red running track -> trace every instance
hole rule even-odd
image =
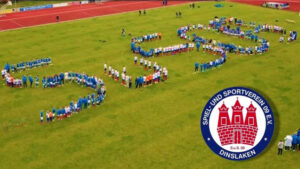
[[[229,1],[235,2],[248,4],[260,6],[265,2],[277,2],[284,3],[288,2],[290,6],[290,8],[286,9],[283,10],[288,10],[297,12],[300,11],[300,0],[231,0]]]
[[[139,10],[140,9],[145,9],[161,7],[163,3],[160,1],[112,1],[108,2],[105,2],[100,5],[98,4],[92,4],[78,5],[63,7],[47,9],[31,11],[12,13],[7,14],[1,17],[0,18],[0,31],[15,29],[33,26],[47,24],[56,22],[56,16],[59,15],[60,17],[60,21],[66,21],[84,18],[99,16],[119,13]],[[189,1],[169,1],[167,6],[179,4],[186,3]]]

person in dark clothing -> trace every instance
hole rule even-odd
[[[125,30],[126,29],[122,28],[122,34],[121,32],[122,36],[125,36]]]
[[[143,13],[141,12],[143,11],[139,10],[139,16]]]
[[[58,14],[56,17],[56,21],[59,22],[60,20],[60,16]]]
[[[128,83],[129,88],[132,88],[132,82],[130,77],[129,81],[129,85]]]
[[[138,76],[135,80],[135,84],[136,88],[138,88],[139,82]]]
[[[143,14],[146,15],[146,10],[144,10]]]

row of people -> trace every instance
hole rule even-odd
[[[220,30],[222,33],[233,36],[240,36],[243,40],[245,36],[248,37],[248,35],[251,39],[255,39],[256,42],[259,38],[259,42],[262,44],[260,46],[248,47],[234,46],[236,45],[231,44],[227,44],[219,42],[216,44],[216,40],[208,40],[201,37],[195,35],[197,34],[193,34],[193,41],[198,43],[197,44],[197,49],[198,51],[201,43],[203,44],[203,48],[204,50],[209,49],[210,51],[214,51],[219,49],[220,48],[223,48],[223,50],[226,50],[230,52],[233,52],[241,54],[253,54],[262,53],[266,52],[269,48],[270,45],[269,42],[264,39],[260,38],[256,35],[250,34],[246,34],[242,31],[241,31],[239,27],[230,31],[230,27],[222,26]],[[203,25],[199,24],[198,25],[186,26],[182,27],[178,29],[178,34],[181,38],[189,40],[189,36],[187,36],[186,32],[190,30],[197,29],[203,30]],[[217,45],[219,48],[218,48],[213,47]],[[208,44],[212,43],[212,46]],[[214,23],[215,22],[211,23],[213,25]],[[218,53],[222,53],[221,51]]]
[[[132,38],[132,42],[137,43],[141,43],[145,41],[150,41],[158,39],[161,39],[162,38],[162,34],[160,33],[151,33],[153,34],[142,35],[144,36],[134,37]]]
[[[6,81],[6,85],[9,87],[19,88],[26,87],[27,87],[27,78],[29,82],[30,83],[30,87],[32,87],[34,82],[34,78],[30,75],[27,77],[25,75],[20,79],[14,78],[11,74],[6,71],[6,69],[3,69],[2,72],[2,78]],[[37,75],[36,77],[36,87],[38,87],[39,83],[38,79],[39,81],[39,79]]]
[[[127,75],[126,68],[127,67],[123,66],[123,70],[121,74],[121,84],[126,87],[131,88],[132,86],[132,80],[131,76]],[[114,69],[110,66],[109,65],[108,72],[108,76],[112,77],[116,81],[120,80],[119,79],[119,71],[115,69]],[[108,65],[104,64],[104,72],[106,75],[107,71],[107,66]]]
[[[146,70],[150,70],[152,69],[152,65],[150,59],[149,61],[145,59],[141,58],[140,59],[140,66],[144,66],[145,71]],[[156,72],[160,70],[161,70],[162,67],[161,66],[156,63],[158,62],[154,62],[153,65],[153,71]],[[137,65],[138,58],[136,57],[134,57],[134,64]]]
[[[46,118],[47,122],[51,122],[55,120],[55,119],[60,120],[64,119],[71,116],[71,115],[75,113],[76,114],[82,110],[92,106],[100,105],[104,100],[105,96],[105,92],[104,91],[102,92],[97,94],[97,95],[94,93],[90,95],[86,96],[88,97],[79,98],[77,102],[70,101],[70,105],[60,108],[57,109],[53,108],[52,111],[46,111]],[[41,125],[44,121],[44,111],[41,111],[40,114],[40,119]]]
[[[126,68],[127,67],[123,66],[123,70],[121,74],[121,85],[125,86],[126,87],[131,88],[132,86],[132,80],[131,76],[127,75]],[[108,74],[107,71],[107,64],[104,64],[104,73],[108,75],[108,76],[113,78],[115,81],[119,81],[120,77],[120,72],[116,69],[115,69],[110,66],[108,66]]]
[[[166,81],[168,78],[168,70],[165,68],[160,68],[154,72],[147,75],[141,76],[136,77],[135,82],[135,87],[138,88],[139,88],[147,86],[158,83],[162,81]]]
[[[11,64],[7,63],[4,68],[8,73],[12,72],[16,72],[21,70],[25,70],[26,68],[30,68],[29,69],[45,65],[47,65],[51,64],[51,58],[40,58],[42,59],[37,59],[32,61],[22,62],[15,64]]]
[[[293,150],[291,151],[296,151],[298,149],[299,152],[300,150],[300,129],[297,129],[299,130],[294,133],[295,134],[287,135],[284,139],[284,143],[283,140],[280,140],[278,144],[278,155],[282,155],[283,151],[283,147],[284,149],[284,150],[288,151]]]
[[[171,55],[171,54],[173,55],[178,54],[183,52],[192,51],[194,49],[195,45],[194,43],[183,43],[185,44],[180,44],[166,47],[162,48],[163,47],[156,48],[154,49],[154,53],[156,56],[163,55]]]
[[[104,83],[102,79],[98,78],[95,76],[90,76],[85,73],[67,72],[66,72],[64,76],[67,82],[68,81],[77,82],[77,84],[82,85],[86,87],[88,87],[95,90],[98,88],[102,88],[104,85]]]
[[[43,88],[51,88],[59,86],[64,84],[64,81],[65,77],[64,73],[63,73],[58,74],[60,75],[56,74],[53,76],[43,77],[42,82]],[[26,83],[26,79],[25,81],[22,83]]]
[[[201,72],[204,72],[208,70],[219,66],[225,63],[226,61],[226,53],[223,53],[221,57],[213,61],[212,61],[205,63],[199,64],[199,62],[197,62],[195,63],[195,67],[194,71],[197,72],[199,71],[199,67]]]

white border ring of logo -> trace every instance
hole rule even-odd
[[[273,135],[274,127],[274,118],[272,110],[265,98],[255,91],[251,89],[243,87],[230,87],[232,88],[227,88],[217,93],[208,101],[203,110],[201,117],[200,124],[203,137],[206,143],[210,148],[213,152],[226,159],[238,161],[242,160],[246,160],[252,158],[256,156],[264,150],[270,142]],[[249,150],[241,152],[234,152],[226,150],[216,143],[212,136],[209,125],[211,112],[217,104],[225,99],[225,98],[233,96],[242,96],[250,98],[254,102],[259,103],[254,99],[249,96],[249,93],[255,94],[259,98],[264,101],[265,105],[261,109],[263,110],[267,124],[262,138],[254,147]],[[219,98],[217,102],[212,105],[211,106],[211,102],[217,97]],[[236,92],[231,92],[236,90],[243,91],[238,94]]]

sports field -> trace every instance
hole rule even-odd
[[[299,128],[300,76],[299,39],[291,43],[279,43],[280,34],[268,33],[260,33],[259,35],[269,40],[271,45],[269,52],[261,55],[241,55],[229,54],[226,64],[204,73],[194,73],[194,63],[214,60],[217,56],[195,51],[176,55],[165,56],[149,59],[169,68],[169,79],[165,82],[140,89],[127,89],[103,74],[103,64],[105,63],[121,70],[124,65],[133,77],[146,73],[143,69],[133,65],[134,54],[130,51],[130,36],[121,37],[121,29],[125,28],[126,34],[130,33],[135,36],[156,32],[162,32],[163,40],[144,43],[142,47],[147,49],[187,42],[177,37],[177,29],[188,24],[206,24],[216,16],[232,16],[259,23],[277,24],[291,30],[300,31],[300,20],[299,13],[269,9],[237,3],[223,2],[225,8],[215,8],[215,2],[196,3],[199,8],[192,9],[186,4],[148,10],[146,15],[138,16],[138,12],[132,12],[35,27],[0,32],[0,65],[4,66],[6,62],[15,63],[51,56],[53,65],[46,67],[38,68],[15,74],[19,79],[23,74],[41,77],[67,71],[83,72],[103,78],[108,91],[103,105],[91,108],[64,120],[42,125],[39,122],[40,111],[69,104],[70,100],[76,100],[81,96],[89,94],[89,89],[70,84],[54,89],[31,88],[23,89],[7,88],[4,83],[0,87],[0,169],[71,168],[136,169],[145,168],[149,169],[168,168],[173,169],[194,168],[248,168],[265,169],[284,168],[293,169],[299,168],[299,152],[284,152],[283,156],[277,156],[277,142],[288,134],[292,134]],[[276,126],[272,141],[264,152],[253,159],[239,162],[226,160],[214,154],[204,142],[200,129],[200,119],[203,108],[209,98],[222,89],[234,86],[242,86],[252,88],[260,92],[267,98],[274,111]],[[204,37],[231,43],[254,46],[253,42],[211,32],[195,32]],[[182,18],[174,17],[177,10],[182,12]],[[286,19],[294,20],[295,23],[287,22]]]

